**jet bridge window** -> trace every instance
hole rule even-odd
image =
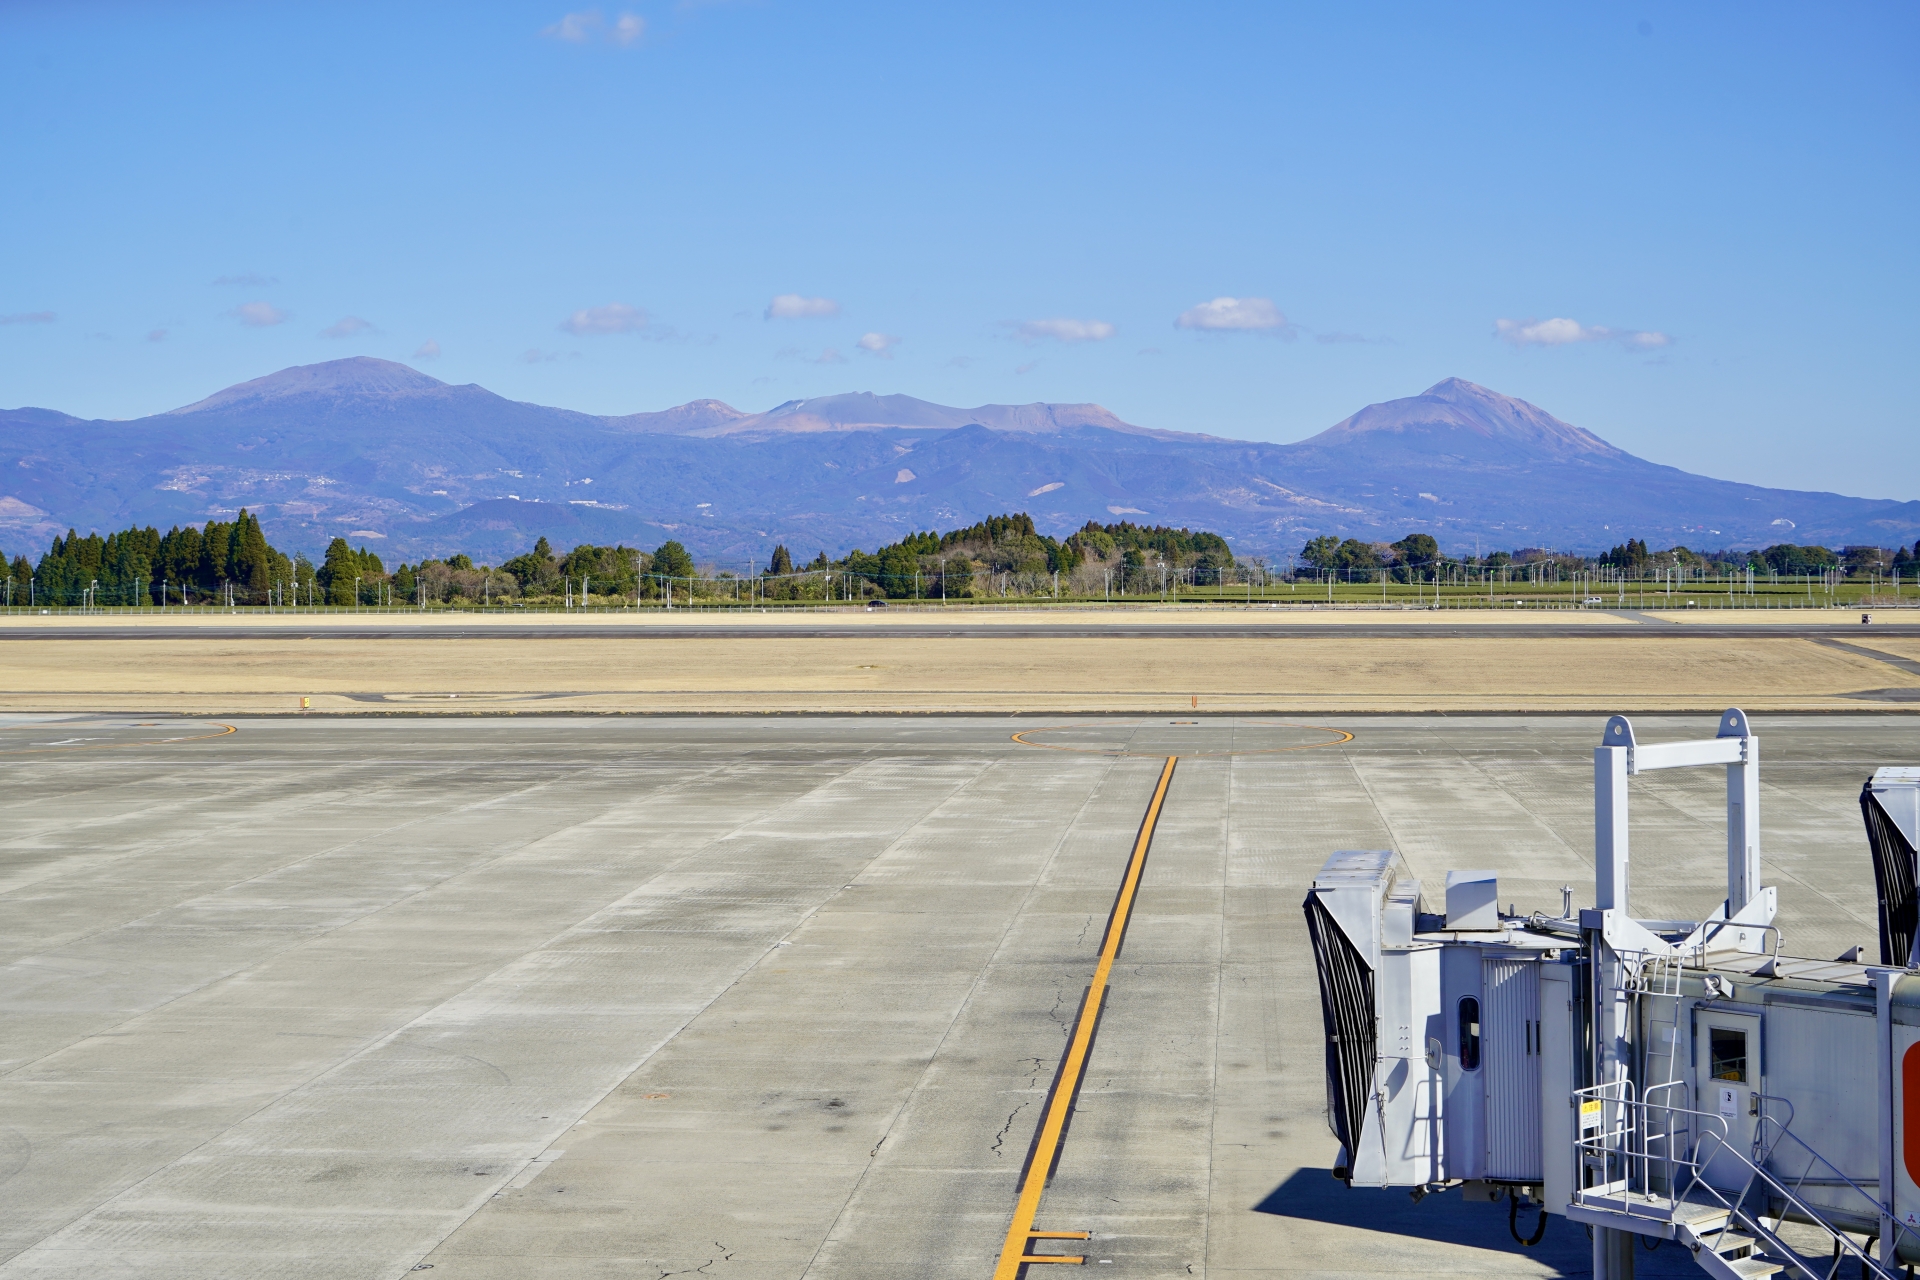
[[[1459,1058],[1461,1069],[1467,1071],[1476,1070],[1481,1064],[1481,1037],[1480,1004],[1476,997],[1468,996],[1461,999],[1458,1006],[1459,1026]]]
[[[1713,1079],[1743,1083],[1747,1082],[1747,1038],[1744,1030],[1730,1028],[1712,1027],[1710,1031],[1709,1053],[1710,1057],[1710,1073]]]

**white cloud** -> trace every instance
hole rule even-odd
[[[56,322],[56,314],[50,311],[0,315],[0,325],[25,324],[44,324]]]
[[[645,311],[623,303],[611,303],[600,306],[578,310],[558,327],[575,335],[598,335],[640,332],[648,328],[650,321]]]
[[[1029,498],[1036,497],[1065,487],[1065,482],[1050,482],[1031,490],[1025,495]]]
[[[834,348],[825,348],[813,362],[817,364],[841,364],[846,363],[846,358]]]
[[[1043,338],[1052,338],[1064,343],[1104,340],[1113,336],[1116,331],[1113,325],[1105,321],[1064,318],[1052,318],[1024,322],[1017,326],[1017,333],[1024,341],[1033,341]]]
[[[610,26],[598,8],[568,13],[558,21],[540,31],[541,37],[577,44],[585,44],[599,40],[622,47],[631,47],[640,42],[645,33],[646,23],[643,18],[630,12],[622,12]]]
[[[429,339],[420,346],[413,354],[413,358],[417,360],[429,360],[438,358],[441,354],[441,349],[436,340]]]
[[[836,301],[825,297],[808,297],[796,294],[775,295],[765,310],[765,319],[782,319],[828,317],[839,315],[840,307]]]
[[[557,22],[541,30],[540,34],[544,37],[572,43],[586,43],[595,37],[604,26],[604,18],[598,9],[567,13]]]
[[[345,316],[321,332],[321,336],[335,339],[348,337],[371,330],[375,327],[369,322],[355,316]]]
[[[863,335],[856,344],[860,349],[884,358],[891,358],[891,348],[902,340],[897,336],[876,332],[870,332]]]
[[[1528,319],[1524,321],[1504,319],[1495,320],[1494,335],[1517,347],[1566,345],[1584,342],[1615,342],[1633,350],[1652,350],[1670,345],[1671,336],[1655,331],[1629,331],[1600,326],[1585,326],[1570,318],[1558,317],[1545,320]]]
[[[1249,331],[1288,330],[1292,327],[1270,299],[1258,297],[1239,298],[1220,296],[1192,307],[1180,314],[1175,321],[1176,327],[1213,331]]]
[[[233,310],[232,314],[251,327],[270,327],[283,323],[290,318],[290,314],[264,301],[256,301],[242,304]]]

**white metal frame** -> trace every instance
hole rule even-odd
[[[1629,845],[1627,779],[1642,772],[1722,763],[1727,769],[1727,896],[1722,919],[1735,920],[1760,891],[1759,782],[1759,743],[1743,711],[1732,707],[1720,717],[1720,730],[1715,739],[1639,745],[1628,717],[1617,715],[1608,720],[1601,745],[1595,749],[1596,909],[1629,912]]]

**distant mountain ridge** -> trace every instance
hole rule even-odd
[[[452,386],[401,364],[361,357],[281,370],[167,412],[126,422],[88,421],[47,409],[0,410],[0,550],[38,554],[55,532],[206,521],[248,506],[279,545],[314,550],[340,535],[407,559],[459,550],[497,562],[538,538],[654,546],[671,536],[721,563],[761,561],[776,540],[803,554],[880,545],[914,529],[955,527],[1001,511],[1027,510],[1048,533],[1121,519],[1209,528],[1228,536],[1239,553],[1282,557],[1321,532],[1376,541],[1424,530],[1453,550],[1534,545],[1592,552],[1631,537],[1710,549],[1785,541],[1892,545],[1920,538],[1920,504],[1763,488],[1704,478],[1640,459],[1532,405],[1457,379],[1364,409],[1311,438],[1280,446],[1133,425],[1095,404],[942,406],[904,395],[853,393],[788,402],[758,414],[706,399],[655,412],[602,416],[508,400],[477,385]]]

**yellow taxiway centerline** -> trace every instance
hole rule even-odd
[[[1090,1239],[1090,1232],[1035,1232],[1033,1225],[1073,1100],[1085,1070],[1091,1041],[1109,976],[1124,936],[1142,874],[1151,839],[1179,757],[1168,756],[1139,831],[1125,877],[1102,946],[1097,967],[1088,988],[1031,1157],[1025,1170],[1017,1204],[993,1280],[1014,1280],[1024,1263],[1084,1264],[1084,1257],[1027,1254],[1027,1243],[1034,1238]]]

